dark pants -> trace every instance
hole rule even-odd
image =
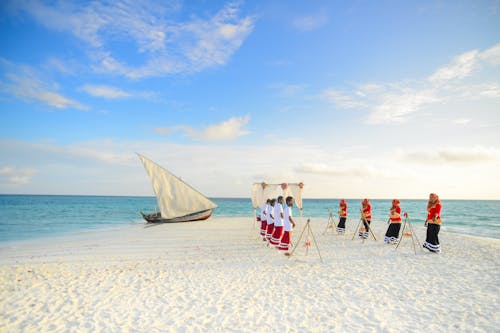
[[[440,229],[440,225],[438,224],[433,224],[429,223],[427,229],[426,242],[436,246],[439,245],[439,240],[438,236]]]
[[[370,228],[371,220],[363,219],[362,221],[366,231],[369,232],[370,230]]]
[[[345,229],[346,217],[340,217],[338,226],[336,227],[340,228]]]

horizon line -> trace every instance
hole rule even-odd
[[[126,197],[149,198],[155,198],[155,195],[119,195],[97,194],[44,194],[22,193],[0,193],[0,196],[61,196],[84,197]],[[365,197],[340,197],[336,198],[328,197],[308,197],[306,198],[301,198],[304,200],[338,200],[342,199],[349,200],[363,200]],[[500,199],[485,199],[463,198],[453,198],[451,199],[440,199],[447,201],[455,200],[460,201],[472,200],[479,201],[500,201]],[[220,196],[222,197],[214,196],[207,196],[207,198],[214,199],[246,199],[251,200],[251,196],[241,197],[230,197]],[[420,200],[424,201],[428,199],[424,198],[403,198],[399,197],[398,200]],[[380,198],[369,198],[369,200],[390,200],[394,199],[393,197],[387,198],[382,197]]]

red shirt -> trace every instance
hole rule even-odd
[[[371,218],[371,205],[369,204],[365,206],[363,206],[362,214],[363,213],[365,219],[370,220],[371,220],[372,216]]]
[[[400,218],[401,208],[398,206],[391,208],[391,215],[396,215],[396,217],[390,217],[390,221],[393,223],[401,223],[402,221],[401,216]]]
[[[342,217],[347,217],[347,203],[343,204],[341,203],[339,204],[340,210],[339,215]]]
[[[428,222],[435,220],[435,223],[440,224],[441,224],[440,213],[442,207],[439,203],[434,206],[428,209],[428,212],[427,221],[430,221]]]

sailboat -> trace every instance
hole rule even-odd
[[[159,165],[142,155],[137,154],[144,166],[148,176],[153,186],[160,212],[155,212],[148,214],[141,212],[141,214],[146,221],[150,223],[162,223],[183,222],[205,220],[209,218],[217,205],[195,189]]]

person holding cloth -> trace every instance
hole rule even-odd
[[[390,210],[390,215],[388,223],[390,222],[390,224],[385,235],[384,242],[388,244],[393,244],[397,242],[399,238],[399,234],[402,222],[401,215],[400,201],[397,199],[392,200],[392,206]]]
[[[362,202],[361,218],[364,226],[364,231],[359,230],[359,237],[363,239],[367,239],[369,235],[371,220],[371,206],[369,200],[365,198]]]
[[[285,199],[286,206],[284,212],[284,233],[279,245],[278,250],[282,252],[287,256],[289,256],[290,243],[291,235],[291,231],[295,226],[295,222],[292,216],[292,209],[294,202],[293,197],[289,196]]]
[[[442,206],[437,194],[431,193],[429,199],[427,206],[427,211],[428,213],[426,221],[427,229],[426,240],[423,245],[423,247],[434,253],[441,253],[441,248],[438,236],[442,222],[440,216]]]
[[[339,204],[339,212],[338,210],[339,216],[339,222],[337,228],[337,233],[342,235],[345,234],[345,225],[347,217],[347,204],[345,200],[346,199],[341,199],[340,203]]]

